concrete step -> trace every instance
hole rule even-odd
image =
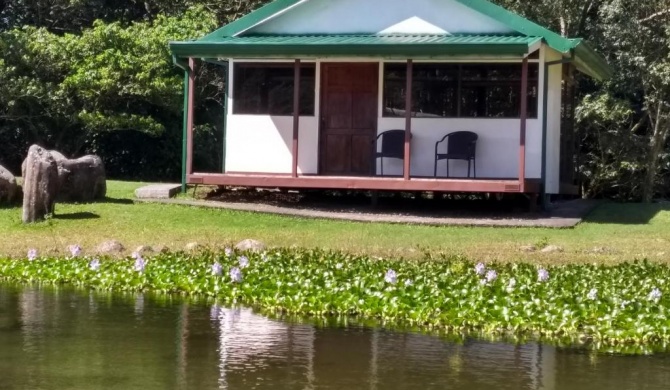
[[[136,198],[141,199],[168,199],[173,197],[178,194],[181,188],[181,184],[152,184],[139,188],[135,190],[135,194]]]

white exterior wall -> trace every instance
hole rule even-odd
[[[561,128],[562,84],[562,65],[553,65],[549,67],[548,78],[547,144],[546,167],[546,193],[551,194],[558,194],[560,191],[560,149],[561,145],[560,138]],[[559,60],[562,58],[561,54],[545,46],[545,58],[547,62]]]
[[[413,118],[412,125],[411,158],[410,171],[412,176],[434,176],[434,153],[435,143],[448,133],[456,131],[471,131],[479,135],[476,148],[477,178],[517,178],[519,163],[520,119],[477,119],[459,118],[455,119]],[[528,119],[527,124],[526,155],[526,178],[541,178],[541,121],[537,119]],[[388,130],[405,128],[405,118],[379,118],[378,133]],[[402,174],[403,164],[400,159],[384,159],[384,174]],[[450,164],[450,177],[467,177],[467,162],[452,160]],[[438,176],[444,176],[446,172],[446,161],[442,160],[438,164]],[[446,147],[445,142],[441,147]]]
[[[411,176],[432,176],[434,168],[434,147],[436,142],[449,132],[465,130],[475,132],[480,136],[477,145],[477,176],[483,178],[518,178],[520,123],[518,119],[469,118],[412,118],[412,145]],[[291,173],[293,117],[289,116],[245,115],[232,115],[232,96],[229,101],[229,115],[227,125],[226,172],[267,173]],[[314,117],[301,117],[299,139],[299,172],[305,174],[318,174],[319,131],[320,61],[316,62],[316,104]],[[542,121],[540,116],[536,119],[527,119],[526,160],[526,178],[541,178]],[[389,129],[405,129],[405,118],[382,118],[383,68],[380,62],[379,104],[378,109],[378,134]],[[467,161],[450,161],[450,173],[452,177],[467,176]],[[402,164],[400,160],[384,159],[385,174],[402,174]],[[540,74],[538,110],[541,116],[542,104],[542,79],[543,67],[540,65]],[[548,176],[558,177],[558,163],[548,167]],[[441,160],[438,164],[438,176],[446,173],[446,162]],[[367,60],[339,59],[343,62],[371,61]],[[560,84],[557,95],[560,101]],[[560,114],[557,122],[560,128]],[[231,67],[231,81],[233,76]]]
[[[398,33],[433,34],[458,33],[509,33],[514,32],[509,27],[485,15],[479,13],[453,0],[309,0],[298,4],[288,11],[253,28],[248,32],[255,33],[292,34],[355,34]]]
[[[288,174],[292,173],[293,116],[247,115],[233,115],[233,99],[232,88],[234,77],[233,66],[235,61],[231,59],[229,68],[228,99],[228,115],[226,133],[225,173],[235,172],[244,173],[279,173]],[[318,63],[316,67],[315,94],[315,116],[301,116],[299,121],[298,174],[318,174],[319,109],[320,71]]]

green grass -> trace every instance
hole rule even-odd
[[[57,204],[55,217],[43,223],[22,225],[20,207],[0,209],[0,254],[25,255],[28,248],[36,248],[42,253],[63,254],[69,244],[80,244],[86,253],[92,253],[101,242],[112,239],[120,240],[130,252],[139,245],[164,246],[178,251],[190,242],[197,242],[217,249],[246,238],[258,239],[271,246],[334,249],[370,255],[420,257],[425,251],[434,254],[461,254],[480,261],[513,261],[524,260],[547,263],[580,262],[612,263],[641,258],[664,262],[670,258],[670,205],[660,204],[649,205],[608,203],[601,206],[588,217],[586,222],[574,229],[451,227],[444,227],[359,223],[298,218],[214,209],[206,209],[172,205],[132,203],[133,191],[143,183],[108,181],[108,201],[88,204]],[[566,252],[553,254],[523,253],[518,249],[522,246],[538,243],[563,246]],[[588,253],[595,247],[606,247],[607,253]]]

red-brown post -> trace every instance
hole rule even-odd
[[[195,75],[196,66],[194,58],[189,58],[188,62],[189,66],[188,104],[187,105],[187,148],[186,171],[187,177],[193,173],[193,151],[194,147],[193,143],[194,121]]]
[[[520,138],[519,161],[519,174],[520,192],[525,192],[525,176],[526,154],[526,134],[528,107],[528,58],[524,57],[522,64],[521,89],[520,97],[521,95],[520,112]]]
[[[410,59],[407,60],[406,87],[406,113],[405,117],[406,121],[404,155],[404,180],[410,180],[411,145],[411,127],[412,105],[412,96],[413,74],[413,61]]]
[[[301,66],[301,60],[296,58],[294,65],[294,92],[293,115],[293,129],[292,152],[292,176],[297,178],[298,174],[299,129],[300,109],[300,88]]]

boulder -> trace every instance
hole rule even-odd
[[[528,253],[532,253],[537,251],[537,248],[533,245],[526,245],[520,247],[520,251]]]
[[[115,240],[111,240],[101,243],[97,248],[97,252],[101,254],[109,254],[120,253],[124,251],[125,247],[119,241]]]
[[[265,244],[259,241],[251,239],[247,239],[238,243],[234,248],[240,251],[248,251],[259,252],[265,250],[266,248]]]
[[[55,150],[48,151],[56,162],[58,169],[58,173],[59,191],[57,197],[57,201],[70,202],[88,202],[105,198],[106,194],[106,178],[104,165],[100,157],[93,155],[89,155],[76,159],[69,159],[61,153]],[[24,161],[23,166],[27,163]]]
[[[17,184],[16,179],[12,173],[2,166],[0,166],[0,204],[4,204],[11,203],[16,199],[19,192],[19,188]]]
[[[89,202],[95,200],[104,199],[106,195],[106,179],[104,165],[100,157],[93,155],[89,155],[76,159],[56,158],[58,169],[59,187],[58,200],[72,202]]]
[[[45,149],[36,145],[34,145],[29,148],[28,155],[23,166],[23,187],[24,191],[23,204],[23,214],[22,219],[24,223],[30,223],[44,220],[46,216],[54,212],[55,202],[58,191],[58,168],[56,162],[50,153]]]

